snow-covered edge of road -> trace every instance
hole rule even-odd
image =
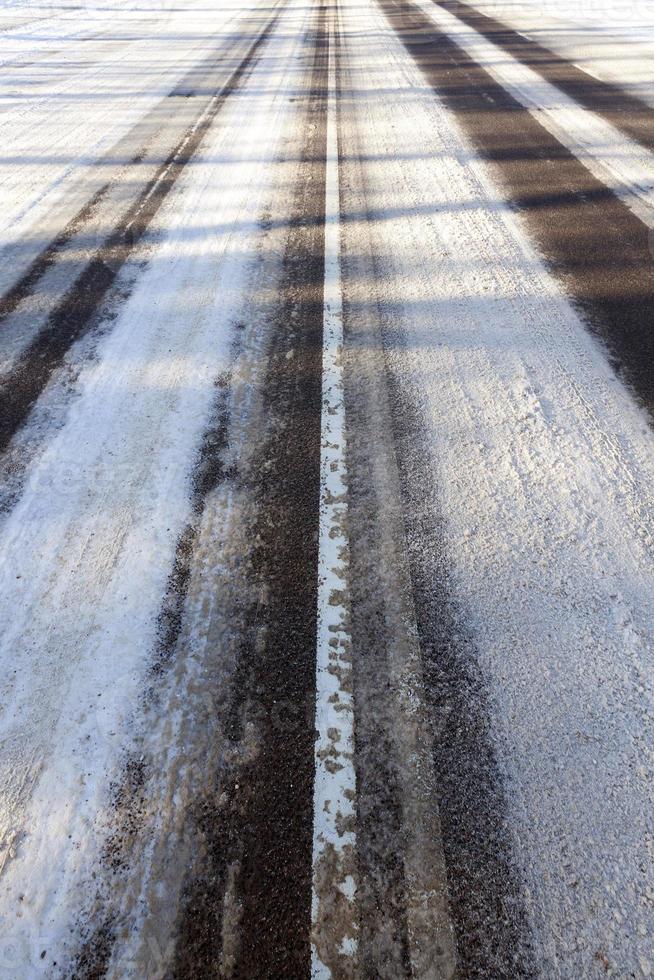
[[[328,30],[328,53],[323,320],[323,372],[322,385],[317,632],[316,661],[316,732],[314,801],[312,920],[312,978],[331,978],[335,964],[343,958],[355,961],[357,950],[356,921],[354,913],[355,793],[353,702],[351,687],[351,643],[347,591],[348,557],[345,448],[346,444],[342,351],[343,347],[343,320],[340,245],[340,203],[334,27],[331,17]]]

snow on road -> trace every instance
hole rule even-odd
[[[0,307],[0,394],[9,406],[18,364],[44,380],[8,435],[0,476],[0,974],[21,978],[51,975],[237,975],[239,963],[275,965],[276,974],[432,976],[472,975],[649,976],[654,970],[654,800],[651,745],[654,738],[654,436],[650,420],[592,332],[592,298],[581,309],[572,272],[563,280],[531,241],[537,217],[520,215],[461,121],[476,105],[435,93],[399,25],[426,16],[478,62],[634,211],[612,236],[651,226],[654,172],[650,154],[431,0],[343,0],[325,9],[296,0],[248,6],[195,0],[189,5],[0,5],[0,241],[2,294],[20,282],[20,297]],[[555,36],[544,21],[538,38],[573,58],[598,76],[644,87],[652,37],[645,12],[628,28],[624,4],[614,9],[621,40],[610,40],[562,0],[549,0],[548,14],[567,27]],[[63,297],[85,309],[83,270],[93,261],[109,270],[106,288],[63,354],[46,344]],[[379,550],[377,597],[353,578],[367,533]],[[162,198],[137,237],[121,232],[120,255],[105,246],[132,207],[140,214],[158,192]],[[488,7],[477,6],[531,33],[539,15],[526,3]],[[274,909],[277,867],[284,871],[286,936],[251,910]],[[606,294],[620,296],[620,269],[607,278]],[[170,626],[169,664],[154,672]],[[206,483],[206,454],[223,483]],[[291,537],[289,569],[274,563]],[[621,77],[626,50],[638,52],[630,72]],[[315,545],[315,568],[298,577]]]
[[[78,881],[89,874],[101,843],[93,830],[101,825],[112,777],[126,748],[124,734],[155,644],[157,620],[179,537],[190,517],[191,472],[216,396],[216,383],[228,368],[234,326],[246,307],[248,272],[256,261],[256,223],[289,100],[283,95],[291,80],[283,61],[294,49],[281,39],[254,70],[242,91],[234,95],[158,217],[137,285],[79,377],[66,422],[32,469],[22,497],[3,528],[0,621],[4,624],[0,657],[3,667],[1,728],[3,792],[1,818],[3,877],[0,894],[5,963],[20,977],[51,968],[79,903]]]
[[[654,106],[654,85],[652,69],[654,58],[654,8],[647,0],[546,0],[536,3],[529,0],[476,0],[470,5],[490,16],[494,17],[581,67],[592,76],[624,86],[627,90]]]
[[[119,145],[116,156],[111,151],[131,129],[139,150],[151,135],[147,127],[138,128],[151,109],[174,88],[175,82],[223,45],[227,49],[239,26],[240,6],[197,2],[189,6],[167,3],[110,6],[89,4],[75,10],[29,29],[12,29],[0,35],[0,63],[3,69],[0,84],[0,255],[4,256],[0,284],[4,293],[20,273],[104,183],[111,179],[125,160],[125,148]],[[0,7],[0,27],[7,8]]]
[[[586,110],[539,74],[464,24],[459,19],[432,0],[419,0],[420,7],[435,24],[447,34],[476,61],[488,67],[489,73],[520,103],[530,110],[538,121],[578,158],[584,163],[595,177],[621,197],[639,218],[654,230],[654,155],[643,147],[621,134],[616,128],[596,114]]]
[[[652,586],[654,439],[647,420],[612,373],[606,359],[530,245],[519,217],[500,204],[487,168],[476,159],[456,120],[429,92],[374,2],[349,5],[360,141],[359,155],[365,163],[366,209],[349,246],[361,252],[367,239],[378,263],[369,301],[380,305],[389,368],[408,418],[409,513],[422,515],[422,527],[441,527],[453,596],[472,641],[488,692],[497,756],[510,788],[507,818],[521,873],[526,878],[527,909],[544,976],[592,976],[588,955],[605,956],[619,975],[647,975],[654,925],[648,889],[652,874],[652,781],[654,606]],[[433,581],[441,558],[427,536],[413,544]],[[378,94],[381,74],[393,101]],[[405,160],[420,132],[420,152]],[[344,204],[360,215],[361,201]]]

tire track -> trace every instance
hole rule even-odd
[[[651,442],[642,418],[525,238],[524,222],[505,213],[502,194],[452,116],[425,87],[417,65],[407,64],[396,37],[371,17],[370,41],[352,40],[362,66],[353,84],[354,98],[370,107],[360,111],[364,178],[370,205],[359,240],[353,228],[350,331],[360,350],[352,358],[350,395],[362,433],[350,438],[359,452],[376,457],[374,413],[367,409],[358,363],[375,347],[364,320],[380,321],[412,587],[434,740],[437,789],[462,977],[517,977],[566,970],[575,974],[605,940],[613,963],[626,963],[624,938],[610,933],[611,908],[578,896],[602,879],[601,859],[588,871],[594,856],[612,844],[611,829],[594,829],[595,779],[571,753],[570,768],[587,799],[581,815],[575,813],[578,794],[556,784],[556,768],[569,773],[564,730],[545,790],[538,782],[553,750],[548,736],[559,720],[546,683],[541,698],[546,735],[533,723],[541,654],[558,661],[557,691],[575,720],[577,686],[593,662],[601,672],[613,656],[615,689],[622,689],[623,652],[610,630],[600,619],[614,597],[603,593],[604,554],[611,554],[620,568],[622,531],[638,553],[645,578],[648,563],[630,491],[634,477],[647,504],[651,465],[640,469],[631,451]],[[361,519],[352,542],[358,598],[353,611],[382,631],[386,624],[373,579],[387,575],[388,553],[378,557],[362,535]],[[602,489],[611,526],[600,530],[596,564],[577,548],[575,533],[604,508],[589,492],[594,467],[607,477]],[[376,480],[356,479],[353,496],[375,514],[389,475],[384,468]],[[618,810],[647,809],[648,787],[641,784],[637,804],[623,769]],[[473,110],[478,93],[451,64],[446,81]],[[392,111],[376,91],[380,63],[389,82],[406,113]],[[411,22],[413,49],[443,55],[439,40],[417,30]],[[391,695],[380,681],[373,717],[379,734]],[[359,827],[359,839],[393,855],[374,825]],[[571,884],[556,854],[575,852],[575,881]],[[595,634],[587,655],[576,626],[578,614]],[[368,235],[374,264],[368,273],[358,267]],[[628,906],[635,861],[615,907]],[[541,399],[533,427],[524,406],[532,394]],[[635,588],[632,602],[645,623],[650,610]],[[396,150],[415,147],[416,161],[405,165]],[[629,845],[644,863],[647,857],[634,832]],[[603,723],[621,728],[621,715],[606,711]],[[614,434],[623,451],[617,467],[610,443]],[[588,844],[574,829],[587,814]],[[554,611],[545,631],[539,616],[548,606]],[[573,580],[565,605],[558,582]],[[602,596],[595,609],[584,608],[588,594]],[[377,674],[382,678],[385,651],[377,649]],[[531,793],[527,818],[522,811],[525,784]],[[347,213],[366,212],[354,196]],[[388,768],[392,748],[385,743],[380,751]],[[605,918],[592,936],[596,907]],[[565,529],[566,519],[573,538],[568,552]],[[590,713],[585,703],[578,710],[585,723]],[[396,895],[381,895],[386,910]],[[371,776],[359,793],[370,793]]]
[[[553,51],[528,38],[489,15],[481,12],[462,0],[433,0],[433,2],[453,14],[466,24],[539,74],[585,108],[599,115],[629,138],[637,142],[650,151],[654,151],[654,109],[638,98],[612,83],[595,78]]]
[[[395,359],[402,348],[402,308],[393,301],[396,272],[391,258],[375,251],[376,225],[381,219],[379,165],[368,173],[367,159],[382,160],[388,149],[383,136],[373,142],[344,138],[344,211],[360,219],[346,226],[347,407],[350,433],[353,589],[353,627],[359,811],[358,839],[361,882],[361,958],[365,977],[529,977],[536,973],[530,958],[528,917],[506,825],[506,790],[494,751],[487,699],[476,649],[461,622],[453,596],[442,514],[433,508],[434,482],[419,405],[421,396],[394,378]],[[352,56],[350,110],[346,88],[343,113],[351,111],[361,133],[377,131],[381,125],[374,115],[374,100],[367,119],[360,117],[356,49]],[[424,256],[432,255],[432,242],[424,241]],[[391,64],[396,57],[390,49],[385,56]],[[418,281],[428,273],[414,270]],[[389,282],[389,297],[381,284]]]
[[[345,380],[348,445],[349,530],[351,550],[353,673],[356,729],[358,904],[360,919],[360,976],[386,978],[446,978],[456,975],[456,940],[449,910],[450,902],[432,754],[434,742],[433,720],[439,718],[427,696],[406,545],[402,500],[382,333],[384,314],[371,284],[384,281],[385,270],[375,253],[370,230],[380,218],[375,192],[368,188],[367,161],[381,158],[362,142],[358,101],[360,63],[357,50],[347,50],[355,27],[346,24],[343,63],[340,74],[341,157],[344,299],[346,341]],[[454,896],[468,888],[455,864]]]
[[[229,360],[226,347],[241,314],[250,308],[249,276],[258,259],[259,219],[272,168],[281,144],[281,126],[292,113],[293,77],[278,52],[299,44],[278,27],[244,87],[198,151],[199,164],[173,195],[160,222],[162,231],[171,228],[171,240],[163,239],[131,300],[104,341],[106,345],[85,373],[79,399],[51,448],[51,492],[24,493],[19,506],[38,518],[10,517],[5,544],[6,567],[22,559],[15,539],[34,533],[52,546],[48,552],[30,548],[27,560],[34,559],[24,585],[16,580],[23,613],[31,601],[48,624],[39,632],[38,672],[21,671],[24,684],[15,699],[16,732],[24,721],[22,766],[28,761],[25,746],[40,739],[39,721],[50,730],[40,751],[42,776],[26,810],[12,815],[12,827],[29,827],[29,840],[4,873],[4,895],[24,872],[46,890],[46,875],[33,870],[40,856],[30,844],[39,835],[46,836],[59,815],[57,793],[44,815],[40,809],[44,782],[66,768],[78,730],[65,709],[102,657],[88,671],[88,622],[95,620],[95,642],[104,631],[116,648],[110,659],[119,674],[121,656],[133,658],[138,674],[148,668],[158,607],[162,600],[160,674],[178,630],[188,578],[188,558],[204,499],[226,475],[219,462],[224,450],[222,392],[212,386]],[[97,730],[90,716],[88,750],[102,758],[92,777],[112,779],[118,752],[132,745],[129,715],[110,731],[99,714]],[[71,847],[62,836],[51,849],[58,890],[53,930],[67,931],[70,896],[78,882],[70,867]],[[104,599],[117,581],[124,601],[135,601],[130,636],[121,648],[119,632],[109,621],[120,612],[121,601],[89,602],[97,582]],[[175,230],[194,218],[218,230],[202,250],[176,249]],[[157,580],[145,575],[136,595],[116,566],[130,572],[143,556],[158,565]],[[100,848],[104,819],[101,804],[81,834],[88,849]],[[14,667],[29,644],[18,611],[4,622],[17,638]],[[130,672],[115,683],[117,700],[129,703],[137,676]],[[141,766],[132,767],[118,795],[125,804],[128,784],[138,795]],[[70,791],[66,805],[73,824],[88,802]],[[71,587],[76,593],[77,614],[69,622],[63,594]],[[154,531],[155,545],[134,548],[143,528]],[[65,480],[68,458],[83,477],[71,484]],[[181,311],[176,300],[188,288],[195,302]],[[40,601],[37,593],[49,576],[57,586]],[[251,129],[241,138],[241,114],[250,112]],[[56,940],[44,944],[56,960],[66,940],[55,950]],[[88,529],[96,520],[100,524],[99,543]],[[111,939],[108,931],[97,944],[99,954]],[[55,531],[49,521],[49,506],[57,512]],[[130,831],[138,821],[136,805],[128,822]],[[35,926],[51,937],[50,921]],[[191,474],[197,449],[205,456]],[[205,165],[224,155],[223,168]],[[142,508],[151,488],[156,503]],[[206,419],[216,395],[213,423]],[[158,518],[169,508],[175,519]],[[207,420],[211,423],[201,446],[202,432]],[[77,437],[87,431],[91,439]]]
[[[37,400],[73,343],[83,336],[90,327],[96,312],[116,280],[121,269],[143,240],[150,224],[196,151],[229,96],[240,86],[255,62],[261,46],[273,30],[279,13],[275,10],[264,28],[250,44],[244,56],[215,94],[204,100],[197,115],[114,227],[84,265],[82,271],[48,315],[46,321],[0,386],[0,452],[6,450],[14,434],[24,423]],[[37,258],[28,272],[0,302],[0,321],[12,313],[32,295],[35,285],[43,278],[54,263],[67,261],[66,248],[85,232],[96,217],[96,210],[110,192],[111,184],[106,184],[95,195],[58,239]],[[177,86],[172,94],[182,98],[200,82],[194,69],[190,79],[191,89]],[[143,155],[141,151],[131,161],[132,166],[140,164]]]
[[[216,394],[209,423],[203,434],[191,481],[191,519],[179,537],[158,623],[158,641],[149,673],[149,684],[143,696],[143,706],[150,711],[159,707],[158,687],[173,658],[180,635],[195,550],[198,544],[204,507],[208,498],[223,483],[235,476],[234,465],[227,462],[229,445],[228,441],[232,392],[232,375],[227,372],[215,380]],[[112,827],[98,865],[111,868],[114,874],[129,868],[130,850],[141,827],[147,808],[147,766],[142,757],[134,755],[126,761],[122,774],[112,785]],[[93,923],[84,930],[84,937],[71,969],[73,980],[89,980],[106,975],[119,933],[120,918],[100,890],[96,896]],[[232,356],[234,364],[242,352],[235,344]]]
[[[229,977],[307,976],[310,968],[312,852],[312,815],[315,738],[314,729],[317,541],[320,464],[320,423],[323,308],[326,64],[325,7],[318,6],[308,40],[312,49],[311,76],[303,108],[305,137],[293,199],[262,390],[262,416],[265,420],[264,438],[246,488],[256,513],[249,529],[245,596],[255,596],[239,614],[241,640],[235,656],[233,689],[226,707],[225,741],[241,749],[223,757],[214,776],[219,805],[210,812],[198,805],[196,817],[204,847],[188,872],[176,954],[175,976],[187,977],[224,970]]]
[[[386,16],[439,98],[452,110],[482,158],[491,163],[511,205],[519,211],[545,259],[578,306],[588,326],[605,342],[615,367],[621,372],[650,412],[654,414],[654,335],[650,327],[654,319],[654,271],[649,230],[610,189],[594,177],[587,168],[477,63],[448,36],[439,30],[420,8],[409,0],[380,0]]]

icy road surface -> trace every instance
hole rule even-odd
[[[640,2],[494,0],[152,0],[76,3],[16,1],[0,5],[0,978],[418,978],[648,978],[654,971],[654,13]]]

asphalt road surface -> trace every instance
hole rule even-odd
[[[63,5],[19,0],[0,6],[0,978],[266,978],[434,978],[647,978],[654,975],[654,157],[653,17],[644,11],[605,32],[564,0],[506,5],[483,0],[161,0]]]

